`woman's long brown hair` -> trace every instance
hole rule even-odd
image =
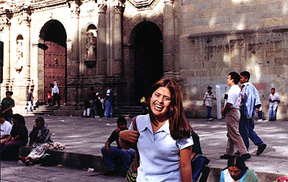
[[[188,137],[190,137],[192,132],[193,132],[193,128],[190,126],[189,122],[186,117],[183,106],[181,93],[178,85],[177,82],[171,79],[164,78],[156,82],[151,88],[148,97],[149,97],[148,101],[149,115],[151,119],[152,124],[156,125],[157,127],[158,123],[155,116],[152,112],[150,106],[150,100],[152,96],[153,93],[160,87],[167,87],[171,94],[171,101],[167,115],[168,115],[169,123],[170,134],[174,140],[183,138]]]

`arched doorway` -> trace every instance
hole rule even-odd
[[[66,41],[67,37],[66,32],[62,24],[58,21],[53,20],[46,23],[43,27],[40,34],[40,38],[44,41],[43,43],[38,45],[44,50],[44,100],[47,104],[47,95],[48,91],[51,91],[50,84],[56,82],[62,99],[61,104],[65,103],[67,99],[66,88],[67,79],[66,72],[67,72],[66,67],[67,58],[66,53]]]
[[[134,49],[135,71],[135,95],[136,103],[139,103],[141,97],[146,96],[151,86],[158,80],[163,76],[163,55],[162,34],[160,30],[157,25],[151,22],[145,21],[137,25],[134,30],[135,40],[134,45],[135,45]]]

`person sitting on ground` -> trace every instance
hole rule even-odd
[[[207,181],[210,170],[209,167],[205,166],[211,161],[208,158],[202,155],[203,154],[202,151],[198,134],[196,132],[192,132],[193,144],[191,157],[192,175],[192,182],[196,182],[198,179],[201,173],[202,173],[201,177],[199,181],[201,182],[205,182]]]
[[[220,178],[220,182],[258,182],[258,178],[256,173],[252,170],[250,169],[246,166],[243,158],[239,156],[234,156],[230,158],[229,157],[227,164],[227,168],[224,169],[221,173]]]
[[[122,165],[122,175],[125,177],[131,163],[135,156],[135,150],[133,149],[127,149],[129,150],[122,149],[119,143],[119,135],[120,131],[127,130],[127,122],[125,118],[120,116],[117,120],[117,129],[114,130],[108,139],[105,143],[105,145],[101,150],[103,157],[104,162],[108,167],[108,172],[104,174],[107,175],[112,175],[117,174],[118,170],[116,163],[118,163],[116,161],[117,159],[121,159]],[[111,146],[112,141],[113,142],[116,141],[117,145],[117,147]]]
[[[29,147],[30,152],[28,156],[26,157],[19,156],[19,157],[27,166],[31,164],[39,162],[42,157],[45,153],[49,147],[53,142],[51,139],[51,134],[48,128],[48,126],[45,122],[43,117],[38,117],[35,119],[35,123],[31,132],[29,135],[30,138]]]
[[[5,143],[5,142],[8,138],[11,132],[12,128],[12,126],[10,122],[6,121],[3,115],[1,113],[0,115],[1,131],[1,145]]]
[[[1,158],[4,157],[2,158],[16,159],[18,155],[19,148],[26,145],[28,141],[28,131],[25,125],[25,120],[23,116],[19,114],[16,114],[12,116],[13,120],[13,126],[11,132],[9,136],[3,145],[1,145]]]

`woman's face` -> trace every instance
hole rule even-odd
[[[41,128],[42,126],[41,122],[36,120],[35,123],[35,125],[37,128]]]
[[[236,180],[240,179],[242,176],[242,172],[238,167],[234,166],[229,166],[228,169],[228,171],[233,179]]]
[[[160,87],[155,91],[154,91],[150,99],[150,107],[152,112],[160,122],[161,121],[168,119],[168,112],[171,102],[171,94],[168,88],[164,87]]]

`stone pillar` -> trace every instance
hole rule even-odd
[[[97,38],[97,75],[107,75],[107,60],[106,41],[106,15],[107,5],[103,3],[98,5],[99,9],[98,14],[99,12],[98,19],[98,24],[97,31],[98,29]]]
[[[71,22],[71,42],[72,40],[71,49],[71,59],[73,72],[72,70],[68,71],[72,77],[71,72],[73,75],[74,76],[79,76],[80,71],[79,60],[79,20],[80,8],[80,4],[77,4],[76,1],[71,5],[71,17],[73,22]]]
[[[122,26],[121,28],[122,22],[122,14],[124,6],[121,2],[116,2],[118,3],[114,5],[114,21],[113,26],[114,24],[113,45],[113,54],[114,52],[113,59],[114,57],[113,64],[113,76],[121,76],[122,74]]]
[[[9,89],[10,77],[11,61],[10,57],[11,47],[10,33],[11,34],[10,28],[11,24],[10,19],[6,18],[5,18],[3,26],[3,31],[5,32],[6,38],[3,42],[4,50],[3,55],[4,53],[3,62],[3,82],[1,86],[2,87],[1,92],[2,90],[1,98],[4,98],[6,90]]]
[[[174,26],[173,7],[173,0],[164,0],[165,6],[164,4],[163,21],[163,64],[164,74],[167,76],[172,75],[170,76],[174,76],[175,69],[174,64],[174,34],[175,30]]]
[[[107,25],[106,34],[107,58],[107,74],[108,76],[112,76],[113,70],[112,71],[113,63],[113,37],[114,33],[113,24],[114,8],[114,4],[113,1],[115,0],[109,0],[111,1],[107,1],[107,14],[106,19]]]
[[[25,25],[24,38],[24,61],[25,59],[24,66],[24,77],[25,81],[30,82],[30,61],[31,55],[30,57],[31,50],[30,45],[31,47],[31,35],[30,30],[31,30],[30,26],[31,20],[30,14],[31,16],[31,11],[29,7],[28,7],[24,13],[22,18]]]

